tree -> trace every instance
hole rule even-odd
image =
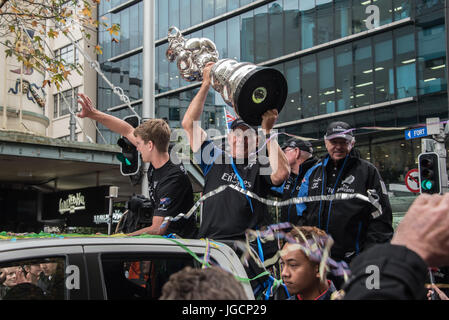
[[[24,68],[33,69],[44,74],[45,79],[43,85],[55,84],[58,89],[73,71],[82,74],[82,65],[70,63],[54,57],[48,43],[49,39],[54,39],[60,36],[67,36],[70,40],[74,30],[80,31],[87,41],[91,39],[92,33],[103,27],[113,36],[112,41],[119,42],[115,37],[121,28],[116,24],[108,24],[104,18],[100,21],[95,18],[95,9],[102,0],[0,0],[0,43],[6,47],[6,53],[7,57],[15,56],[18,61],[23,63]],[[97,54],[102,54],[102,49],[96,42],[92,46]]]

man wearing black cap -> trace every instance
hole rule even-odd
[[[268,158],[268,163],[262,164],[256,153],[258,137],[257,130],[240,119],[235,120],[232,124],[227,138],[229,147],[229,153],[222,150],[214,145],[206,133],[198,124],[201,116],[210,86],[210,70],[213,64],[208,64],[204,70],[202,86],[190,104],[181,124],[188,134],[191,148],[205,176],[205,182],[203,193],[206,194],[224,185],[235,185],[244,190],[250,191],[263,198],[267,197],[272,186],[280,186],[287,178],[290,172],[286,157],[277,143],[276,139],[270,139],[267,144]],[[267,206],[253,198],[229,188],[205,200],[203,206],[199,234],[200,238],[210,238],[220,240],[227,240],[244,239],[246,229],[256,229],[272,223]],[[273,109],[266,112],[262,117],[262,129],[267,136],[270,134],[278,115],[277,110]]]
[[[331,255],[335,260],[344,260],[348,262],[363,250],[377,243],[388,242],[393,237],[392,218],[392,213],[385,184],[375,166],[369,162],[360,158],[353,150],[355,139],[352,133],[353,129],[345,122],[332,122],[328,127],[324,139],[328,154],[306,173],[298,196],[326,196],[343,193],[350,194],[372,195],[373,199],[377,199],[381,210],[377,209],[374,205],[361,199],[341,200],[323,200],[297,205],[297,210],[304,218],[306,225],[315,226],[324,230],[331,235],[335,242],[332,248]]]
[[[317,163],[318,159],[313,156],[313,149],[310,142],[296,138],[290,138],[281,147],[285,154],[289,163],[291,169],[291,173],[289,177],[282,186],[272,188],[276,195],[281,197],[282,201],[297,197],[301,184],[305,174],[311,167]],[[289,222],[295,225],[297,224],[300,217],[296,211],[295,205],[282,206],[280,222]]]

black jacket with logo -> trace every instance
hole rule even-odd
[[[297,210],[301,217],[300,224],[314,226],[322,229],[332,236],[335,242],[332,248],[331,255],[333,259],[349,261],[362,250],[376,243],[384,243],[389,241],[393,236],[392,219],[392,212],[386,188],[378,171],[374,165],[351,152],[345,159],[340,161],[335,165],[328,154],[309,170],[303,180],[298,197],[309,196],[328,195],[340,193],[359,194],[367,196],[369,190],[375,191],[382,209],[382,214],[370,203],[360,199],[340,200],[329,201],[325,200],[305,203],[297,205]]]
[[[292,172],[284,184],[279,187],[274,187],[271,189],[273,194],[278,197],[283,201],[296,197],[300,189],[301,183],[307,171],[317,163],[318,159],[314,157],[308,159],[301,164],[297,175]],[[299,217],[296,211],[295,205],[294,204],[290,205],[281,207],[281,213],[280,222],[289,222],[292,224],[296,225],[298,221]]]
[[[244,239],[246,229],[256,229],[271,224],[272,220],[266,205],[252,198],[248,198],[244,195],[232,189],[228,188],[223,191],[205,200],[203,205],[199,235],[200,238],[208,238],[220,240],[229,239]],[[201,148],[201,152],[196,153],[195,156],[202,170],[205,177],[204,195],[224,185],[235,185],[241,187],[239,179],[230,162],[229,156],[223,152],[210,141],[205,141]],[[244,189],[252,192],[265,199],[269,193],[272,186],[270,175],[263,170],[269,168],[269,164],[264,165],[258,160],[253,162],[246,159],[243,162],[234,160],[237,170],[244,184]]]

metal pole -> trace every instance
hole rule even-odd
[[[112,212],[113,202],[113,198],[112,196],[108,196],[109,200],[109,207],[108,224],[108,235],[111,235],[112,233],[112,225],[113,219]]]
[[[76,141],[76,121],[75,116],[72,112],[70,115],[69,129],[70,131],[70,141]]]
[[[154,10],[155,4],[154,0],[143,1],[144,13],[143,53],[143,95],[142,118],[142,122],[155,117],[154,101],[155,91],[155,52],[154,17]],[[149,167],[149,163],[143,163],[144,172],[141,187],[142,195],[149,197],[148,180],[147,174]]]
[[[72,112],[70,112],[69,128],[70,136],[70,141],[76,141],[76,123],[75,114]],[[75,93],[72,87],[71,97],[72,96],[71,100],[70,101],[71,103],[70,110],[76,109],[77,103],[77,97],[74,96]]]
[[[108,225],[108,235],[111,235],[112,233],[113,216],[112,212],[113,208],[113,198],[117,198],[118,196],[118,189],[120,189],[116,186],[110,186],[109,189],[109,194],[106,198],[110,199],[109,200],[109,206]]]
[[[7,76],[7,71],[9,67],[8,60],[5,56],[4,73],[4,84],[3,97],[4,95],[3,102],[3,116],[2,127],[3,129],[7,129],[7,110],[8,102],[7,85],[8,81]],[[4,46],[1,46],[1,50],[4,50],[3,47]]]

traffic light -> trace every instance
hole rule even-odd
[[[140,166],[141,164],[140,155],[136,148],[127,138],[122,136],[122,137],[118,139],[117,143],[121,148],[121,153],[117,154],[117,158],[120,162],[120,170],[122,175],[126,176],[130,176],[134,175],[139,172]],[[132,125],[135,129],[140,123],[140,119],[136,116],[129,116],[122,119]]]
[[[437,194],[441,194],[441,185],[440,164],[440,160],[438,154],[433,152],[429,152],[427,153],[422,153],[418,156],[419,176],[419,180],[421,193]]]

